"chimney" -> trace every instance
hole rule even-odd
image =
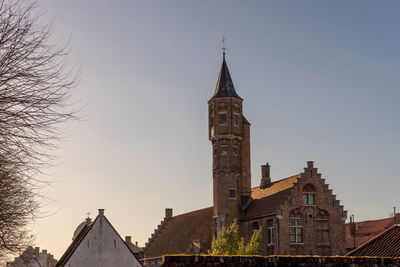
[[[138,242],[136,240],[135,245],[137,248],[138,246]]]
[[[313,161],[307,161],[307,166],[309,169],[313,169]]]
[[[40,247],[35,247],[34,249],[34,253],[35,255],[39,255],[40,249]]]
[[[268,162],[266,164],[261,166],[262,177],[261,179],[260,188],[263,189],[269,187],[271,185],[270,170],[270,166]]]
[[[47,250],[43,249],[42,252],[43,254],[47,254]]]
[[[125,236],[125,243],[128,244],[132,243],[131,240],[131,236]]]
[[[172,208],[166,208],[165,211],[165,219],[168,220],[171,218],[172,218],[173,210]]]
[[[99,216],[102,217],[104,216],[104,209],[98,209],[99,213]]]

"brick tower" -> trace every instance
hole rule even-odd
[[[249,199],[251,191],[250,150],[250,124],[243,115],[242,106],[243,99],[236,93],[226,62],[224,51],[223,56],[223,60],[214,94],[208,102],[209,112],[209,140],[211,141],[213,149],[213,194],[214,234],[223,225],[230,225],[235,218],[238,219],[242,214],[243,208]]]

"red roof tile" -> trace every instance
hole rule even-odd
[[[251,198],[252,196],[253,200],[246,210],[242,220],[248,220],[266,216],[275,214],[280,205],[286,200],[290,189],[297,183],[297,179],[301,178],[301,174],[299,174],[294,176],[273,182],[271,186],[261,190],[259,186],[252,189]]]
[[[164,226],[160,231],[152,242],[146,247],[145,254],[146,258],[157,257],[166,254],[174,254],[187,253],[191,245],[194,240],[200,240],[200,249],[205,252],[211,248],[212,234],[212,227],[213,207],[203,209],[194,211],[172,217]]]
[[[347,254],[346,256],[365,256],[388,257],[400,257],[400,224],[397,224],[384,231],[359,247]]]
[[[354,244],[354,237],[351,233],[351,224],[349,223],[346,224],[346,248],[351,249],[357,247],[372,239],[383,231],[387,229],[394,224],[394,217],[376,220],[372,220],[357,222],[355,222],[355,247]],[[400,224],[400,214],[396,214],[396,222]]]

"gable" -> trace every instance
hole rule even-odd
[[[91,267],[107,267],[111,266],[124,267],[137,267],[141,265],[133,253],[125,243],[104,215],[99,215],[92,224],[85,226],[78,235],[57,264],[57,266],[72,267],[80,266]]]

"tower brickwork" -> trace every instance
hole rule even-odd
[[[242,210],[249,198],[251,193],[250,152],[250,125],[244,117],[242,107],[242,99],[237,95],[226,63],[224,54],[221,68],[215,92],[212,98],[208,101],[209,109],[209,138],[212,144],[213,158],[213,197],[214,231],[219,230],[222,225],[230,225],[234,219],[239,219],[242,214]]]

